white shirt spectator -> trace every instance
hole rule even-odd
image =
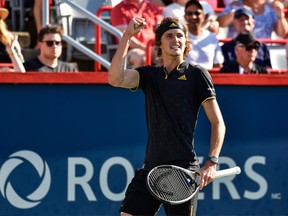
[[[192,64],[197,64],[207,69],[212,69],[214,64],[223,64],[224,60],[224,59],[217,37],[212,33],[207,30],[203,29],[203,34],[199,37],[194,36],[190,33],[188,33],[188,38],[191,40],[192,44],[192,49],[189,53],[186,59],[186,62],[188,62]]]

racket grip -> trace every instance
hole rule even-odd
[[[240,167],[237,166],[232,168],[226,169],[224,169],[216,172],[216,174],[215,178],[219,178],[227,176],[236,175],[241,173],[241,171]]]

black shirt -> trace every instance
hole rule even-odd
[[[148,130],[148,143],[146,149],[145,164],[145,168],[150,169],[158,165],[165,164],[172,164],[182,166],[186,166],[192,163],[196,168],[199,164],[194,148],[194,132],[198,117],[200,106],[205,100],[216,96],[211,77],[207,70],[200,66],[192,66],[184,61],[180,66],[176,67],[167,77],[164,67],[148,66],[137,68],[140,75],[139,87],[143,90],[145,96],[147,124]]]
[[[232,62],[224,65],[223,66],[220,70],[221,73],[239,73],[239,64],[235,61]],[[249,73],[256,74],[268,74],[268,72],[266,68],[258,65],[254,63],[253,64],[251,70],[251,72]]]
[[[78,71],[77,67],[74,64],[63,62],[59,60],[58,61],[58,65],[54,68],[48,66],[42,63],[38,58],[34,58],[25,62],[23,65],[24,65],[26,71],[30,71],[47,72],[74,72]]]

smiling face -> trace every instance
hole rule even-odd
[[[252,32],[253,29],[255,25],[255,20],[252,18],[247,16],[247,15],[244,14],[240,16],[239,17],[234,19],[233,22],[233,24],[237,32],[237,33],[246,32]]]
[[[188,27],[189,29],[192,28],[201,27],[205,21],[205,15],[203,11],[203,10],[196,5],[191,5],[186,8],[184,17],[187,22]]]
[[[170,55],[174,55],[181,50],[182,60],[186,57],[191,49],[191,42],[188,38],[188,31],[187,26],[183,23],[177,18],[165,17],[157,27],[155,31],[156,35],[155,36],[155,50],[157,54],[158,57],[164,57],[162,52],[165,52],[164,56]]]
[[[163,57],[168,56],[174,57],[183,55],[186,45],[186,39],[183,31],[179,29],[170,29],[163,34],[161,38],[161,43],[160,47],[162,51],[162,55]]]

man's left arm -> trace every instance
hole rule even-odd
[[[212,182],[216,173],[217,161],[215,162],[218,159],[223,143],[226,129],[224,121],[218,104],[216,99],[209,99],[203,103],[203,106],[206,114],[211,124],[211,131],[210,148],[209,153],[206,158],[211,157],[212,157],[212,159],[206,160],[205,164],[199,171],[201,175],[200,189],[201,189],[211,182]],[[213,163],[213,159],[215,159],[214,162]]]

